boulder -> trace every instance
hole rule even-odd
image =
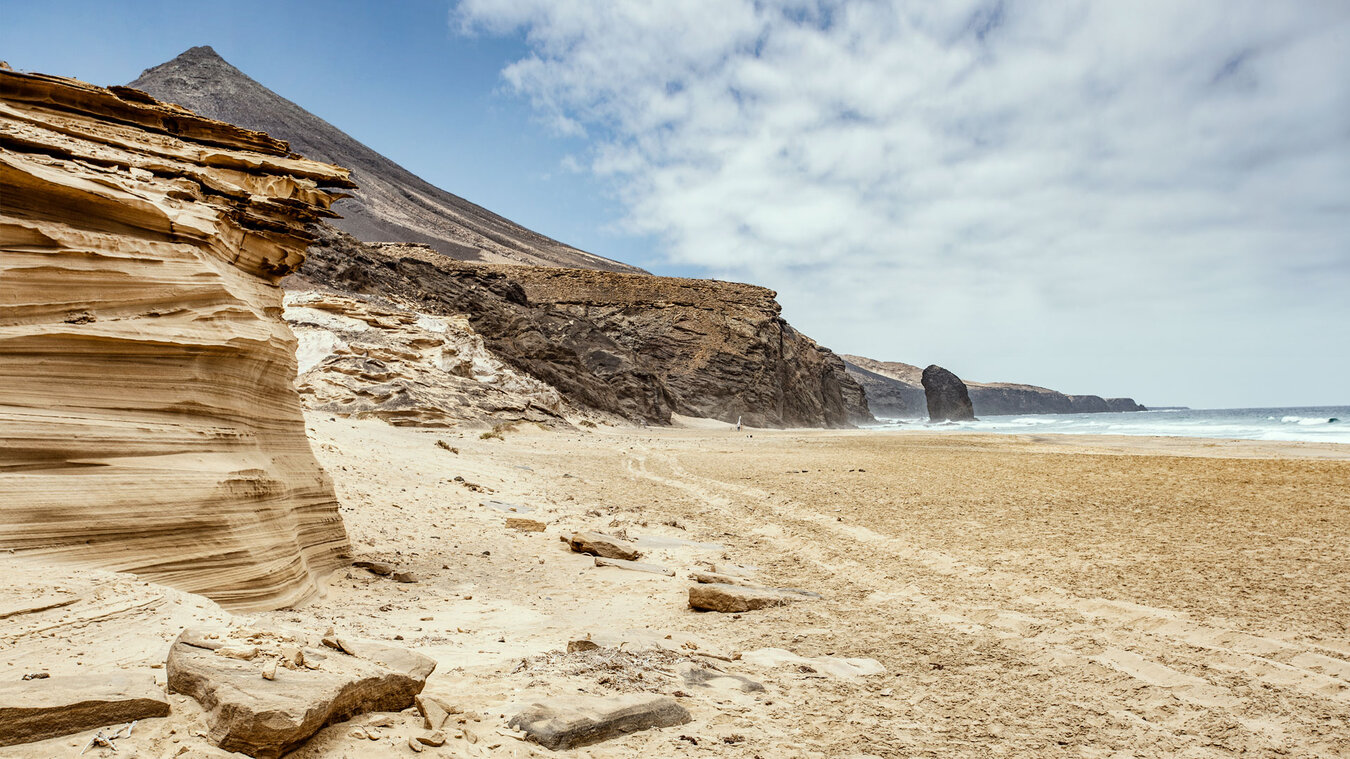
[[[412,705],[436,665],[432,659],[401,648],[371,642],[342,639],[342,652],[325,656],[319,669],[277,669],[273,681],[259,677],[259,665],[222,656],[186,642],[193,637],[185,634],[170,649],[167,666],[169,690],[193,697],[205,708],[210,739],[223,749],[269,759],[292,750],[323,727],[365,712],[402,710]]]
[[[592,744],[637,731],[683,724],[691,720],[690,714],[670,696],[641,693],[608,697],[590,696],[570,696],[536,704],[513,717],[508,724],[525,732],[528,739],[552,750],[563,750]]]
[[[640,558],[641,554],[631,543],[612,536],[596,532],[579,532],[573,534],[568,541],[572,550],[576,552],[594,555],[606,558],[633,561]]]
[[[953,373],[937,365],[931,365],[923,370],[922,379],[930,422],[975,420],[973,406],[966,385]]]
[[[727,613],[737,613],[784,605],[818,596],[809,592],[786,589],[749,587],[720,583],[697,584],[688,590],[689,607],[697,610],[712,611]]]
[[[60,676],[0,685],[0,746],[22,744],[135,720],[168,716],[170,707],[162,690],[155,684],[153,675],[147,671],[143,673],[117,672],[94,675]]]

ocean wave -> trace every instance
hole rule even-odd
[[[1286,423],[1291,423],[1306,426],[1336,423],[1339,419],[1335,417],[1312,417],[1290,416],[1285,416],[1281,418],[1281,422]]]

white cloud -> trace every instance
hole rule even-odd
[[[561,131],[590,138],[589,169],[614,181],[628,210],[627,228],[663,239],[665,260],[776,288],[793,324],[835,349],[921,363],[938,360],[970,378],[1038,381],[1073,392],[1118,393],[1201,404],[1278,402],[1278,389],[1262,393],[1270,362],[1302,354],[1325,383],[1286,401],[1350,401],[1342,387],[1350,362],[1330,356],[1328,340],[1350,341],[1350,77],[1344,76],[1344,51],[1350,48],[1350,7],[1342,3],[1228,2],[844,2],[464,0],[456,13],[463,27],[497,33],[524,29],[532,53],[503,70],[504,79]],[[1168,363],[1177,375],[1162,382],[1148,362]]]

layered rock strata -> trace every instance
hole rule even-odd
[[[768,427],[801,426],[841,427],[870,420],[861,388],[846,374],[842,360],[786,324],[771,290],[740,284],[559,268],[484,265],[451,261],[424,246],[408,244],[367,245],[330,228],[312,248],[298,277],[287,282],[292,289],[327,290],[393,304],[409,313],[440,317],[464,316],[490,352],[513,369],[554,388],[568,404],[637,421],[665,424],[675,413]]]
[[[0,550],[134,573],[239,608],[274,608],[314,595],[318,578],[339,565],[348,545],[333,490],[310,450],[294,385],[296,341],[283,322],[280,278],[300,264],[312,235],[307,230],[341,194],[324,188],[351,186],[345,170],[293,156],[283,141],[191,113],[127,88],[106,89],[64,78],[0,71],[0,398]]]

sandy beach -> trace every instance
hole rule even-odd
[[[511,706],[545,694],[639,689],[682,694],[696,721],[573,752],[594,757],[701,755],[745,757],[842,756],[1343,756],[1350,752],[1350,602],[1343,591],[1350,572],[1350,452],[1338,446],[1201,440],[949,435],[855,431],[735,431],[718,424],[699,429],[603,429],[574,434],[523,427],[486,440],[477,433],[397,429],[381,423],[309,417],[321,463],[334,476],[357,553],[410,566],[424,579],[403,586],[357,571],[335,577],[328,599],[292,612],[275,612],[277,620],[402,640],[442,663],[427,687],[498,725]],[[761,582],[818,591],[820,600],[735,615],[691,612],[685,602],[690,568],[745,567]],[[762,692],[690,687],[648,658],[597,666],[594,656],[561,654],[568,640],[587,637],[636,649],[656,643],[764,684]],[[583,527],[624,532],[648,549],[644,560],[677,570],[674,578],[593,566],[591,558],[570,553],[557,536]],[[885,674],[839,678],[799,663],[770,667],[720,659],[771,647],[806,657],[870,657],[885,667]],[[372,755],[337,725],[297,755],[307,757]],[[544,534],[510,531],[492,501],[524,506],[550,526]],[[491,757],[547,753],[506,740]]]

